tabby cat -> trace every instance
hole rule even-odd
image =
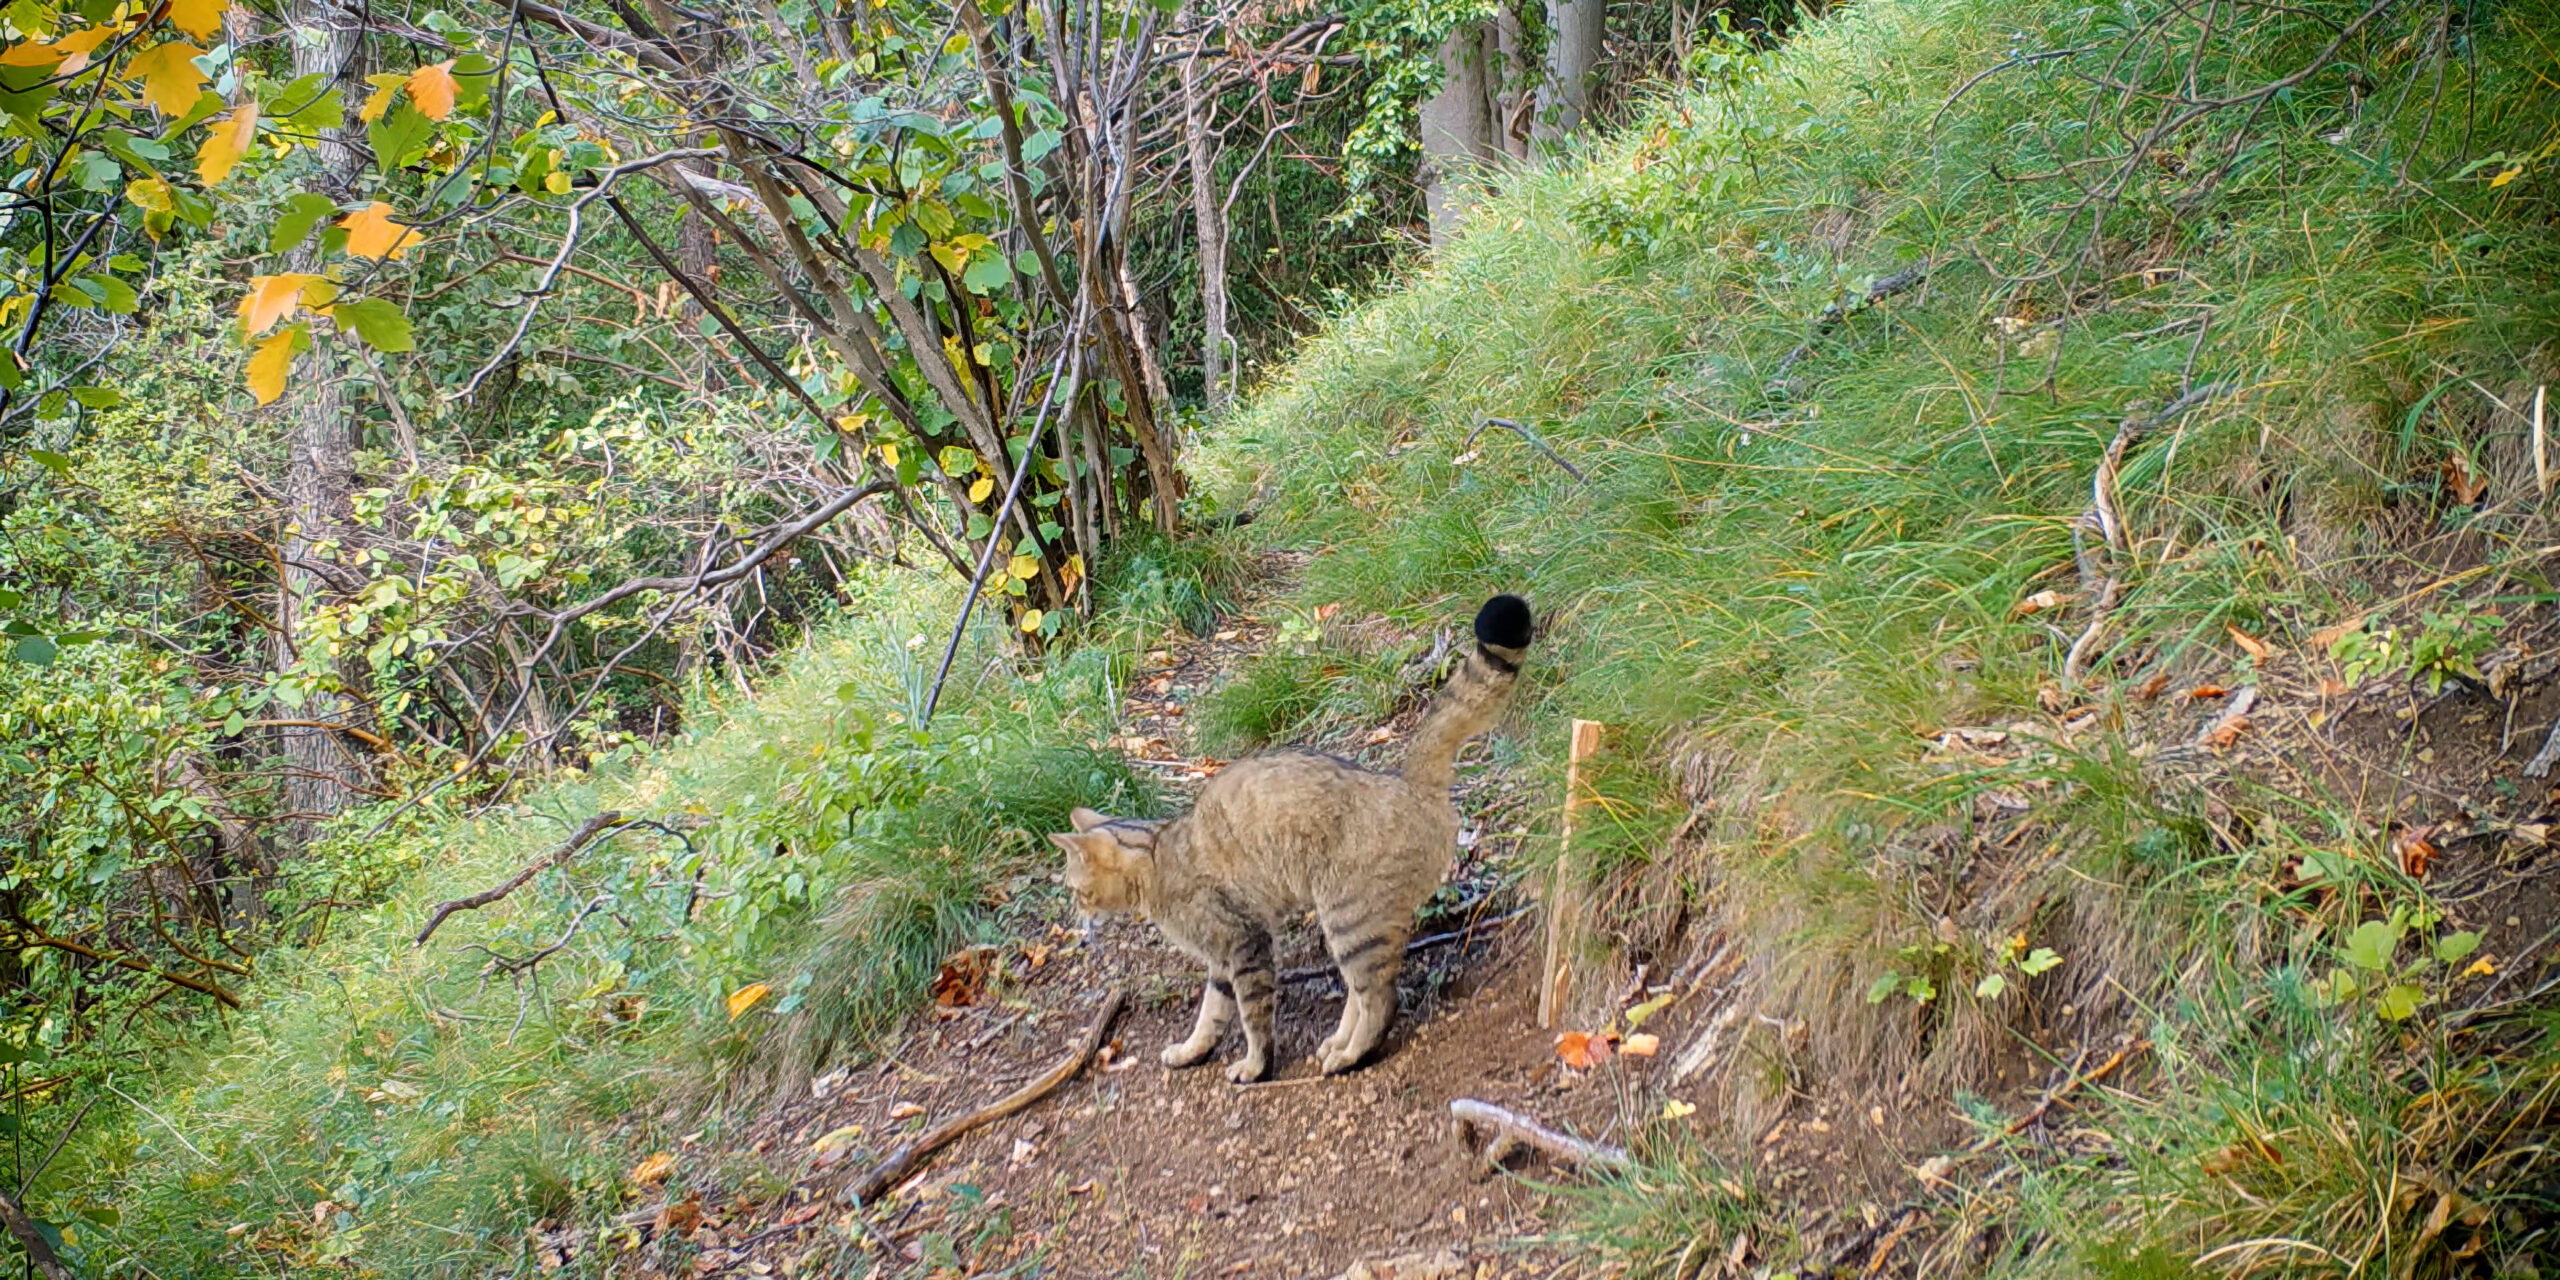
[[[1530,608],[1516,596],[1498,595],[1484,605],[1473,622],[1477,644],[1415,731],[1401,773],[1376,772],[1332,756],[1295,749],[1238,760],[1208,782],[1189,815],[1162,821],[1113,818],[1080,807],[1071,816],[1075,831],[1050,837],[1067,852],[1065,879],[1079,908],[1088,912],[1138,912],[1153,919],[1168,939],[1207,964],[1209,976],[1193,1032],[1160,1055],[1167,1066],[1188,1067],[1208,1058],[1241,1005],[1247,1050],[1226,1072],[1238,1084],[1261,1079],[1269,1069],[1276,987],[1272,936],[1275,925],[1312,907],[1349,993],[1339,1025],[1318,1049],[1322,1070],[1330,1075],[1360,1064],[1383,1039],[1396,1009],[1395,983],[1417,909],[1445,877],[1456,848],[1457,817],[1449,796],[1456,751],[1464,741],[1489,727],[1508,701],[1533,631]]]

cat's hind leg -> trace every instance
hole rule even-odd
[[[1410,929],[1410,913],[1348,912],[1320,916],[1328,946],[1346,986],[1345,1008],[1337,1028],[1319,1048],[1319,1063],[1327,1075],[1347,1070],[1364,1060],[1385,1036],[1396,1011],[1396,981]]]
[[[1182,1068],[1197,1065],[1211,1054],[1232,1020],[1236,1009],[1235,988],[1229,979],[1221,975],[1212,975],[1207,981],[1193,1030],[1187,1039],[1167,1046],[1162,1052],[1161,1060],[1167,1067]]]

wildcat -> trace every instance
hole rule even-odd
[[[1349,992],[1339,1025],[1318,1049],[1322,1071],[1335,1074],[1359,1064],[1381,1042],[1396,1011],[1395,984],[1417,908],[1444,879],[1456,848],[1457,817],[1449,796],[1455,753],[1464,741],[1490,726],[1507,702],[1532,635],[1531,610],[1516,596],[1498,595],[1484,605],[1473,622],[1476,645],[1418,725],[1400,773],[1377,772],[1329,755],[1301,750],[1275,751],[1235,762],[1206,784],[1190,814],[1164,821],[1113,818],[1080,807],[1070,816],[1074,831],[1050,836],[1066,853],[1065,879],[1079,908],[1088,912],[1138,912],[1154,920],[1167,939],[1204,962],[1210,972],[1193,1032],[1160,1055],[1167,1066],[1188,1067],[1208,1058],[1241,1005],[1247,1050],[1226,1072],[1238,1084],[1261,1079],[1269,1070],[1276,988],[1272,934],[1277,923],[1312,908]]]

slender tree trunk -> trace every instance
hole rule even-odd
[[[1486,75],[1487,31],[1481,22],[1467,22],[1453,28],[1438,51],[1443,80],[1438,90],[1421,104],[1419,133],[1424,156],[1422,179],[1433,245],[1445,245],[1468,204],[1459,189],[1466,171],[1492,154],[1492,131]]]
[[[1535,87],[1540,79],[1526,54],[1526,37],[1515,4],[1507,2],[1498,7],[1494,20],[1494,54],[1488,75],[1490,94],[1493,149],[1512,160],[1525,160],[1529,154],[1528,114],[1534,103]]]
[[[294,664],[305,619],[333,588],[316,566],[326,544],[342,545],[351,528],[357,430],[329,339],[316,340],[288,405],[287,518],[281,567],[279,669]],[[349,139],[360,134],[363,75],[363,13],[334,0],[299,0],[292,12],[294,72],[334,76],[348,107],[339,128],[322,128],[318,151],[333,196],[352,196],[364,161]],[[346,809],[365,782],[366,769],[345,736],[330,730],[298,727],[279,730],[288,769],[282,792],[286,810],[314,818]],[[323,724],[354,723],[356,704],[344,694],[325,689],[314,694],[297,712],[297,718]],[[297,249],[292,270],[318,271],[316,249]],[[336,673],[341,683],[355,684],[362,672],[354,663],[342,663]],[[313,825],[308,820],[297,824],[306,837]]]
[[[1210,130],[1213,103],[1207,102],[1200,81],[1200,53],[1209,36],[1204,32],[1180,70],[1186,160],[1190,177],[1204,323],[1202,366],[1206,405],[1213,413],[1227,404],[1226,368],[1229,316],[1227,269],[1228,227],[1216,175],[1218,139]],[[1186,4],[1181,21],[1186,27],[1196,19],[1196,7]]]
[[[1547,74],[1540,88],[1533,137],[1543,143],[1556,143],[1577,130],[1590,113],[1592,76],[1598,64],[1605,32],[1606,0],[1546,0],[1549,31]]]

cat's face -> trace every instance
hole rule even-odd
[[[1066,852],[1065,882],[1079,911],[1086,913],[1133,911],[1141,905],[1141,888],[1153,852],[1156,823],[1133,819],[1117,819],[1080,807],[1070,814],[1074,832],[1051,834],[1050,838]]]

